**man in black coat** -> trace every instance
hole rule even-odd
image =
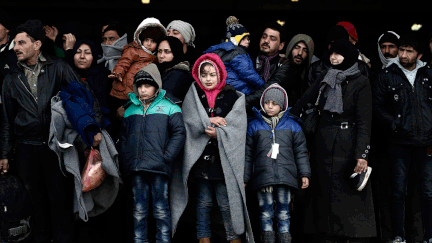
[[[42,23],[38,20],[30,20],[17,27],[16,35],[14,39],[15,45],[14,49],[18,62],[4,80],[2,94],[2,100],[4,108],[0,133],[0,168],[1,174],[7,173],[10,159],[14,158],[14,165],[30,196],[33,205],[33,236],[35,242],[59,242],[72,242],[74,229],[73,198],[73,177],[67,177],[61,173],[62,169],[56,154],[47,146],[51,119],[51,98],[59,92],[62,86],[80,78],[64,60],[49,56],[40,51],[45,39],[45,33]],[[95,98],[95,104],[93,108],[96,114],[96,119],[101,122],[101,116],[98,102]],[[97,146],[102,138],[100,132],[93,137],[93,145]]]
[[[379,73],[377,81],[373,84],[373,95],[374,113],[389,131],[388,155],[390,160],[391,188],[392,199],[391,206],[392,229],[394,238],[393,242],[405,242],[404,215],[405,198],[407,194],[407,183],[408,171],[411,165],[415,165],[420,198],[425,242],[432,242],[432,121],[432,71],[430,66],[420,60],[423,52],[422,44],[417,36],[411,32],[401,37],[398,53],[399,57],[391,62]]]
[[[266,83],[265,85],[246,96],[246,108],[249,116],[253,116],[252,107],[259,107],[259,101],[264,90],[274,83],[280,84],[285,81],[288,67],[287,59],[279,55],[280,51],[285,47],[286,31],[283,27],[276,23],[270,23],[266,25],[260,40],[260,51],[258,56],[256,59],[256,63],[255,68],[259,75],[263,78]]]

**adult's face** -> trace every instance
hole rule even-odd
[[[21,62],[25,62],[29,65],[33,65],[36,63],[36,59],[40,52],[41,44],[42,43],[38,40],[33,42],[30,38],[27,33],[23,32],[16,35],[14,39],[15,45],[13,49],[15,51],[17,58],[17,60]]]
[[[389,42],[385,42],[380,45],[380,47],[381,51],[385,58],[389,59],[390,58],[395,58],[397,56],[398,52],[398,47],[393,43]]]
[[[85,70],[89,68],[91,65],[93,61],[93,57],[90,46],[86,44],[82,44],[77,50],[77,51],[74,56],[74,62],[75,66],[79,69]]]
[[[159,45],[157,55],[158,61],[159,63],[168,62],[172,61],[174,57],[169,44],[168,41],[164,40]]]
[[[109,30],[105,32],[102,37],[102,44],[106,45],[110,45],[114,44],[115,40],[116,42],[120,37],[117,32],[118,31],[113,30]]]
[[[303,42],[298,42],[293,48],[291,54],[291,59],[295,65],[302,65],[308,56],[308,49],[305,43]]]
[[[333,65],[338,65],[342,63],[344,59],[345,58],[341,55],[335,52],[333,52],[330,56],[330,63]]]
[[[399,56],[400,64],[408,70],[412,70],[415,68],[416,64],[416,60],[421,58],[422,54],[420,54],[412,47],[406,46],[402,46],[400,47],[399,48],[398,54]]]
[[[170,30],[167,30],[167,34],[168,36],[172,36],[178,38],[182,43],[184,46],[186,43],[186,42],[184,38],[180,32],[176,30],[172,29],[168,29]]]
[[[0,23],[0,43],[4,42],[8,42],[7,41],[9,30],[7,29]]]
[[[264,55],[268,56],[272,56],[274,55],[281,50],[282,50],[284,46],[284,42],[280,43],[280,35],[279,31],[268,28],[263,32],[261,39],[260,40],[260,50]]]

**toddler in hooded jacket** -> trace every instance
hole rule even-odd
[[[244,179],[247,186],[251,186],[257,197],[259,203],[261,232],[262,242],[275,242],[276,236],[279,242],[291,242],[291,236],[289,232],[290,223],[289,206],[292,191],[299,188],[298,182],[301,177],[301,189],[309,187],[309,180],[311,173],[305,136],[301,128],[296,119],[288,114],[288,97],[286,92],[282,87],[277,84],[273,84],[266,89],[263,93],[260,100],[261,110],[253,108],[255,118],[248,124],[246,148],[245,177]],[[277,222],[277,230],[273,226],[273,221],[274,217]]]

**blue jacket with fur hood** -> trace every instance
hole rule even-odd
[[[273,130],[264,119],[263,116],[267,116],[263,108],[260,111],[254,107],[253,110],[256,117],[248,124],[246,145],[245,182],[255,190],[264,187],[275,185],[286,185],[294,188],[298,188],[298,179],[305,177],[311,178],[311,173],[305,136],[296,118],[289,115],[289,108],[284,110],[285,112]],[[279,144],[279,153],[276,159],[272,159],[269,154],[274,143]],[[284,89],[285,96],[287,105],[288,99]],[[270,86],[267,90],[274,86]]]

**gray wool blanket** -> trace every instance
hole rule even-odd
[[[60,97],[56,96],[51,99],[51,109],[52,113],[48,145],[57,155],[59,159],[59,166],[63,173],[68,176],[72,175],[74,178],[75,191],[74,189],[74,213],[78,212],[80,217],[83,221],[87,221],[89,217],[96,216],[106,211],[114,202],[118,194],[119,189],[122,182],[119,172],[118,153],[112,140],[108,133],[102,129],[102,140],[99,145],[99,150],[103,161],[102,166],[106,172],[107,176],[100,186],[88,192],[82,192],[80,164],[77,147],[73,143],[80,139],[78,133],[73,129],[72,125],[68,119]]]
[[[247,119],[245,108],[245,98],[244,94],[237,92],[240,96],[234,105],[232,109],[225,118],[227,122],[227,127],[216,127],[220,157],[226,185],[227,189],[233,228],[236,234],[240,235],[246,232],[246,238],[248,242],[254,242],[254,239],[246,205],[246,201],[244,181],[245,145],[246,141]],[[170,188],[170,200],[172,223],[172,234],[174,235],[180,218],[186,207],[189,199],[187,182],[192,168],[203,152],[210,138],[205,132],[206,127],[211,125],[207,114],[198,96],[195,85],[191,85],[182,106],[183,114],[183,118],[186,130],[186,140],[184,148],[184,154],[183,163],[180,161],[174,165],[172,181]]]

